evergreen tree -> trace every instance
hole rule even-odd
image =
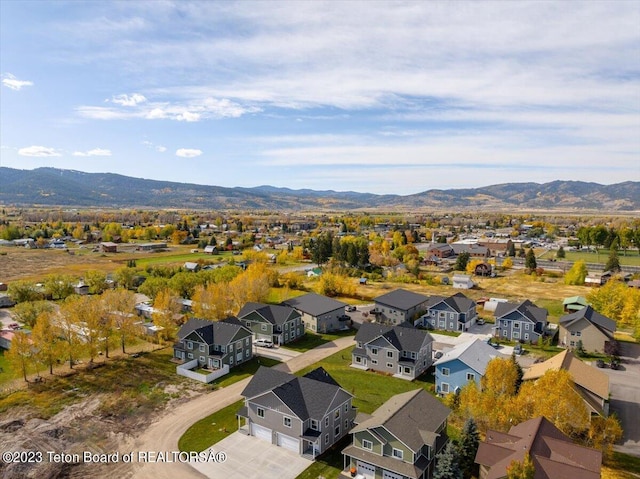
[[[516,394],[517,394],[519,390],[522,383],[523,379],[524,372],[520,364],[517,362],[515,354],[511,354],[511,359],[517,372],[516,387]]]
[[[564,248],[561,246],[560,246],[557,252],[557,253],[556,257],[559,259],[563,259],[567,256],[566,255]]]
[[[464,252],[460,254],[459,254],[456,260],[455,264],[454,269],[460,271],[465,271],[470,258],[470,254],[468,252]]]
[[[460,459],[459,461],[464,477],[469,478],[475,475],[475,458],[479,444],[479,434],[475,420],[471,417],[466,420],[460,437],[459,452]]]
[[[532,247],[527,251],[525,261],[525,267],[531,271],[535,271],[537,267],[537,263],[535,255],[535,254]]]
[[[508,243],[507,254],[510,257],[514,257],[516,256],[516,252],[514,243],[512,242]]]
[[[433,476],[433,479],[462,479],[463,477],[462,471],[460,467],[460,460],[456,446],[450,441],[441,452],[436,457],[436,463]]]
[[[618,255],[617,248],[612,245],[607,262],[604,267],[605,271],[617,272],[621,271]],[[615,245],[615,240],[614,243]]]

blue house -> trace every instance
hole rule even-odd
[[[426,311],[424,315],[416,321],[415,325],[450,331],[466,331],[475,323],[477,316],[476,307],[476,303],[461,293],[457,293],[449,297],[445,297],[434,295],[430,297],[426,304]]]
[[[435,369],[435,376],[436,392],[441,395],[451,393],[461,389],[470,381],[474,381],[480,386],[480,379],[484,376],[488,362],[497,357],[505,358],[505,356],[499,353],[492,347],[480,339],[475,339],[458,345],[446,353],[434,363]]]

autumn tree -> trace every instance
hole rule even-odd
[[[28,281],[11,281],[8,286],[8,294],[11,299],[17,303],[42,300],[43,298],[43,292],[34,282]]]
[[[589,429],[587,435],[587,440],[586,445],[602,451],[605,458],[611,457],[613,450],[613,445],[622,438],[623,432],[620,422],[614,413],[607,417],[598,416],[592,417]]]
[[[64,356],[68,357],[70,370],[72,369],[75,361],[82,354],[84,343],[80,333],[82,329],[81,318],[76,312],[76,305],[75,301],[76,297],[68,298],[61,306],[60,313],[57,319],[59,332],[62,339],[61,345],[63,346]]]
[[[173,339],[177,330],[177,322],[176,318],[181,318],[181,304],[177,301],[180,299],[167,288],[159,292],[156,297],[153,304],[154,311],[152,314],[152,318],[155,325],[160,328],[157,334],[159,340],[167,341]]]
[[[45,294],[53,300],[61,300],[65,299],[74,293],[74,285],[77,281],[74,277],[67,275],[48,275],[43,283]]]
[[[107,286],[106,279],[106,275],[104,272],[97,270],[90,270],[85,273],[83,278],[84,282],[89,288],[89,294],[102,294],[106,290]]]
[[[317,284],[316,291],[320,294],[331,297],[340,295],[341,296],[353,296],[356,292],[356,286],[352,278],[345,276],[327,272],[321,275]]]
[[[511,462],[507,468],[507,479],[534,479],[535,471],[534,464],[528,452],[526,452],[522,462],[515,460],[511,461]]]
[[[507,270],[513,268],[513,261],[511,257],[506,257],[502,262],[502,269]]]
[[[169,279],[165,277],[159,276],[152,276],[147,278],[143,284],[138,288],[138,292],[147,296],[152,299],[155,299],[160,292],[169,288]]]
[[[126,289],[134,289],[134,278],[136,274],[136,270],[134,268],[126,267],[121,267],[114,272],[114,278],[118,286],[118,287]]]
[[[53,367],[57,362],[61,355],[62,351],[60,340],[60,333],[58,325],[55,320],[53,311],[43,311],[38,316],[32,331],[31,337],[38,359],[43,365],[47,366],[51,375],[53,374]]]
[[[27,375],[34,365],[34,348],[28,334],[21,331],[15,332],[11,343],[11,348],[7,351],[5,356],[14,369],[21,371],[25,382],[28,382]]]
[[[126,353],[125,348],[127,343],[139,330],[137,326],[138,319],[133,313],[135,305],[135,297],[133,293],[123,288],[114,289],[106,291],[102,296],[104,314],[109,315],[113,329],[119,340],[123,353]]]
[[[588,273],[585,261],[579,260],[574,263],[570,269],[565,275],[564,282],[569,285],[582,285],[585,283],[585,279]]]
[[[39,315],[44,312],[52,312],[54,309],[54,305],[48,301],[30,301],[17,304],[14,308],[13,315],[15,319],[32,328],[33,328]]]
[[[465,269],[468,274],[474,274],[477,266],[483,263],[484,261],[479,259],[475,259],[470,261],[469,261]]]

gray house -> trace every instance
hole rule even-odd
[[[430,479],[433,473],[435,457],[448,442],[447,420],[451,410],[423,389],[419,389],[393,396],[370,415],[359,414],[356,420],[357,424],[352,430],[353,443],[342,451],[345,466],[340,478],[351,477],[353,472],[364,479]]]
[[[547,323],[548,310],[538,307],[529,300],[516,304],[507,302],[498,304],[494,313],[495,319],[495,336],[505,339],[517,341],[523,341],[534,343],[543,336]]]
[[[276,305],[267,305],[262,303],[250,302],[245,304],[238,314],[238,318],[247,328],[251,330],[255,339],[269,339],[275,344],[285,344],[296,340],[304,335],[304,327],[301,314],[297,311],[289,306]]]
[[[200,366],[210,369],[218,369],[227,364],[230,369],[253,358],[252,343],[252,333],[235,318],[228,318],[222,321],[215,322],[191,317],[179,330],[177,336],[178,340],[174,345],[174,358],[184,361],[190,361],[196,358]]]
[[[425,311],[428,297],[424,295],[403,289],[398,289],[380,296],[374,299],[375,305],[374,313],[379,322],[391,324],[398,324],[409,321],[413,323],[414,316],[419,315]]]
[[[244,405],[238,413],[239,429],[244,433],[285,448],[312,459],[324,452],[348,433],[352,426],[356,415],[356,410],[352,405],[353,396],[341,387],[323,368],[319,368],[301,377],[261,366],[241,394],[244,398]]]
[[[427,302],[425,315],[415,321],[416,327],[418,325],[435,329],[454,331],[467,331],[470,326],[474,324],[477,317],[476,307],[476,303],[461,293],[457,293],[449,297],[435,296],[431,296]]]
[[[341,302],[315,293],[310,293],[281,302],[281,304],[295,309],[302,315],[302,319],[306,328],[314,332],[324,333],[341,329],[345,325],[345,321],[351,319],[345,313],[346,303]]]
[[[403,323],[397,326],[387,326],[371,323],[363,323],[355,336],[356,346],[352,353],[352,367],[366,370],[370,369],[389,374],[402,379],[412,380],[418,377],[426,371],[432,363],[432,349],[433,337],[426,331],[417,329],[409,323]]]

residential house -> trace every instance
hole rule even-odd
[[[567,350],[560,353],[541,363],[534,364],[524,371],[523,381],[536,380],[541,377],[549,370],[565,370],[570,373],[574,383],[575,390],[583,399],[591,415],[598,414],[596,415],[607,416],[609,412],[609,376],[595,367],[587,364],[574,356],[572,352]]]
[[[0,349],[2,349],[9,350],[11,346],[12,341],[15,334],[15,330],[0,330]]]
[[[452,349],[448,351],[434,363],[435,369],[435,377],[436,393],[444,395],[450,393],[454,393],[460,390],[470,381],[475,381],[480,387],[480,380],[484,376],[489,361],[497,357],[506,357],[499,353],[485,341],[476,338],[456,346]]]
[[[352,444],[342,450],[345,466],[340,478],[356,477],[367,479],[430,479],[433,473],[435,458],[448,441],[447,428],[447,420],[451,410],[423,389],[418,389],[393,396],[370,415],[358,414],[355,427],[351,431],[353,438]]]
[[[600,286],[604,284],[611,279],[612,275],[608,270],[604,272],[592,273],[587,274],[585,281],[585,286]]]
[[[476,304],[474,301],[468,298],[462,293],[457,293],[449,297],[444,297],[435,295],[430,297],[426,306],[426,311],[424,315],[416,321],[416,325],[437,329],[453,331],[467,331],[471,325],[475,323],[477,317]]]
[[[469,253],[470,257],[475,259],[480,258],[490,258],[490,253],[487,247],[472,243],[473,244],[463,243],[452,243],[451,246],[453,249],[456,256],[457,256],[463,253]]]
[[[543,417],[538,417],[511,427],[508,433],[492,430],[487,431],[485,441],[481,442],[476,455],[475,462],[480,465],[479,479],[501,479],[507,477],[507,470],[512,461],[523,462],[525,454],[529,454],[534,466],[534,479],[565,479],[569,478],[592,479],[600,479],[602,456],[602,452],[575,444],[549,421]]]
[[[196,262],[185,262],[183,266],[184,269],[189,272],[196,272],[200,270],[200,264]]]
[[[230,318],[215,322],[196,318],[192,318],[182,325],[177,335],[178,340],[174,345],[174,358],[185,361],[197,359],[200,367],[211,369],[219,369],[225,366],[232,368],[249,360],[253,357],[252,333],[235,318]]]
[[[485,262],[477,264],[474,270],[474,274],[477,276],[490,276],[493,272],[492,266],[488,263]]]
[[[452,246],[446,243],[431,243],[427,250],[427,256],[429,256],[441,259],[451,257],[455,255],[454,248],[453,250]]]
[[[453,279],[453,287],[457,289],[470,289],[474,287],[474,283],[470,275],[454,274]]]
[[[377,320],[383,323],[398,324],[405,322],[412,322],[425,311],[428,297],[424,295],[403,289],[398,289],[374,298],[375,305],[374,312]]]
[[[282,305],[289,306],[297,310],[301,315],[306,329],[319,333],[324,333],[342,329],[345,321],[351,319],[345,313],[346,303],[341,302],[315,293],[309,293],[282,302]]]
[[[117,243],[111,242],[102,242],[101,244],[100,242],[101,249],[103,253],[117,253]]]
[[[578,311],[589,305],[585,297],[579,296],[574,296],[572,297],[568,297],[563,300],[563,309],[565,313],[570,313],[576,311]]]
[[[518,304],[508,302],[504,303],[498,303],[494,312],[495,320],[495,336],[510,340],[523,341],[534,343],[543,336],[547,323],[548,310],[538,307],[529,300],[526,300]]]
[[[260,367],[241,394],[245,403],[238,413],[239,428],[242,432],[307,457],[314,458],[327,450],[347,434],[352,427],[357,411],[352,405],[353,396],[339,385],[323,368],[318,368],[301,377],[266,367]]]
[[[572,349],[578,347],[578,343],[581,342],[583,349],[587,351],[598,352],[604,352],[606,343],[614,340],[614,336],[616,329],[616,322],[594,310],[591,306],[587,306],[579,310],[564,316],[559,319],[559,345]]]
[[[513,243],[511,239],[505,238],[483,238],[478,241],[478,245],[486,247],[489,251],[489,256],[507,256],[507,253],[510,247]]]
[[[75,294],[80,295],[88,295],[90,291],[90,287],[82,281],[79,281],[78,283],[74,285],[74,290]]]
[[[155,251],[167,249],[167,243],[165,242],[158,242],[156,243],[141,243],[136,246],[136,249],[140,251]]]
[[[395,326],[386,326],[378,324],[364,322],[355,336],[356,346],[352,352],[352,367],[386,373],[402,379],[412,380],[418,377],[428,369],[432,362],[432,349],[433,337],[426,331],[417,329],[409,323],[405,323]]]
[[[213,245],[207,245],[206,247],[205,245],[204,252],[206,254],[218,254],[218,251],[217,246]]]
[[[238,318],[247,328],[251,330],[255,339],[270,339],[275,345],[291,343],[304,335],[304,326],[301,315],[298,311],[288,306],[276,305],[270,305],[254,302],[250,302],[245,304],[238,314]]]

